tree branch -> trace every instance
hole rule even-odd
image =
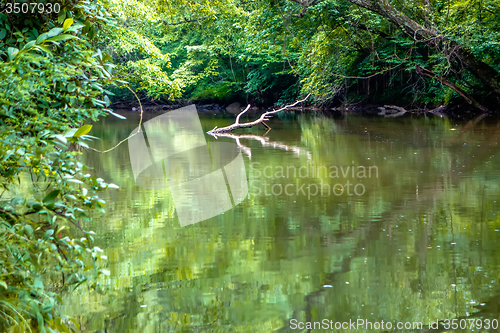
[[[387,19],[399,27],[403,28],[406,33],[414,40],[423,42],[440,52],[448,53],[447,51],[452,50],[455,57],[476,77],[492,90],[497,96],[500,95],[500,74],[492,67],[486,63],[476,58],[472,52],[456,42],[447,38],[436,28],[427,28],[418,23],[396,9],[387,1],[382,0],[348,0],[349,2],[373,12]],[[445,50],[442,45],[448,45]]]
[[[168,23],[164,22],[165,25],[170,25],[170,26],[183,24],[188,23],[194,22],[201,21],[205,19],[209,18],[209,16],[199,17],[201,18],[192,19],[188,20],[188,19],[184,17],[184,21],[181,21],[172,23]]]
[[[397,117],[402,116],[407,113],[407,110],[401,107],[392,105],[384,105],[384,107],[379,107],[378,109],[382,110],[381,111],[378,115],[384,115],[384,117]]]
[[[237,116],[235,122],[235,124],[239,124],[239,120],[241,116],[242,115],[247,112],[250,108],[250,104],[248,104],[246,108],[240,113]]]
[[[417,64],[415,68],[417,74],[427,77],[431,78],[435,78],[440,83],[447,86],[456,92],[467,101],[467,103],[475,107],[484,112],[489,112],[489,110],[483,106],[478,103],[475,99],[453,83],[449,81],[444,77],[440,76],[433,72],[418,65]]]
[[[298,14],[293,14],[293,15],[301,18],[306,15],[305,14],[308,8],[316,3],[319,0],[291,0],[293,1],[303,6],[303,7],[302,11]]]

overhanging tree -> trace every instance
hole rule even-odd
[[[500,72],[492,66],[492,57],[487,54],[479,54],[472,49],[476,46],[473,40],[467,44],[456,41],[453,30],[459,31],[464,25],[478,21],[475,17],[467,18],[459,14],[459,19],[454,20],[452,30],[446,27],[453,20],[450,16],[458,13],[465,2],[468,7],[482,6],[482,19],[486,23],[481,26],[474,26],[475,30],[471,34],[482,34],[489,29],[494,31],[496,23],[485,20],[497,18],[500,13],[500,8],[497,2],[487,1],[483,3],[472,0],[468,1],[450,1],[446,2],[425,0],[419,2],[380,0],[346,0],[351,4],[364,9],[386,20],[405,33],[411,41],[423,43],[436,52],[441,53],[449,64],[459,68],[465,68],[482,84],[484,89],[496,97],[496,102],[500,102]],[[331,1],[325,0],[290,0],[300,5],[303,9],[295,16],[302,17],[312,8]],[[358,29],[387,38],[390,34],[375,27],[371,27],[363,22],[353,25]],[[470,104],[477,104],[473,98],[465,98]],[[451,87],[461,95],[460,90]]]

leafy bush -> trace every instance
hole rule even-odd
[[[79,162],[80,149],[87,147],[86,141],[96,139],[87,134],[92,126],[82,124],[112,111],[105,108],[110,103],[103,85],[112,83],[112,65],[105,61],[106,57],[92,46],[99,26],[109,24],[101,7],[94,1],[74,1],[66,3],[58,14],[42,15],[38,13],[21,14],[0,14],[0,115],[0,330],[52,332],[56,329],[61,332],[75,331],[78,327],[76,323],[58,313],[57,308],[62,301],[59,295],[62,291],[77,287],[87,280],[92,281],[90,287],[99,287],[97,276],[108,273],[101,262],[105,259],[101,249],[92,245],[95,233],[86,229],[85,225],[91,211],[104,211],[104,202],[97,194],[108,187],[116,187],[91,174],[85,165]]]

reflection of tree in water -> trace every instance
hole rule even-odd
[[[356,279],[368,280],[373,273],[360,269],[358,260],[368,255],[366,249],[373,248],[384,239],[395,250],[402,245],[411,245],[411,242],[405,241],[398,245],[392,234],[398,226],[400,231],[405,225],[408,229],[408,236],[413,242],[411,271],[407,264],[402,266],[400,288],[380,288],[389,291],[393,289],[397,294],[382,296],[387,299],[392,299],[392,305],[385,304],[386,310],[393,314],[405,312],[397,309],[412,305],[415,311],[413,318],[435,316],[442,325],[445,318],[470,319],[468,318],[498,319],[498,291],[490,298],[486,286],[495,284],[499,275],[497,257],[498,251],[490,246],[496,240],[484,218],[484,207],[495,207],[497,197],[495,189],[491,188],[485,201],[485,180],[468,188],[467,196],[461,196],[452,189],[464,183],[463,175],[472,174],[481,161],[487,161],[492,155],[491,147],[485,145],[474,150],[474,159],[467,159],[466,154],[457,152],[461,172],[454,172],[455,165],[450,165],[445,179],[437,178],[432,186],[423,187],[415,196],[408,195],[391,203],[392,209],[387,210],[374,222],[365,223],[348,232],[327,237],[329,242],[338,244],[354,239],[351,254],[344,257],[339,265],[339,269],[325,275],[325,285],[334,289],[324,288],[305,295],[305,306],[296,309],[291,317],[304,322],[319,321],[318,317],[342,321],[350,320],[348,309],[335,307],[336,301],[345,297],[356,303],[351,305],[359,309],[356,315],[360,315],[361,305],[373,307],[360,291],[359,287],[351,291],[340,291],[346,280],[356,272]],[[370,259],[378,263],[374,273],[382,283],[386,274],[391,274],[398,260],[398,252],[388,255],[374,249],[371,254],[379,252],[380,256]],[[454,136],[444,141],[449,145],[463,144],[464,133],[471,132],[484,115],[465,124]],[[440,311],[424,311],[418,313],[419,306],[406,300],[411,294],[418,295],[418,299],[430,301],[429,306],[448,304]],[[477,245],[485,243],[485,248],[457,248],[457,240],[466,236],[477,238]],[[463,207],[468,198],[481,199],[471,212]],[[437,330],[428,329],[428,321],[419,319],[423,322],[423,332],[440,332],[445,331],[442,326]],[[500,138],[500,129],[490,134],[489,141],[496,143]],[[454,288],[450,290],[443,288],[448,280]],[[388,320],[401,320],[402,317],[382,318]],[[436,254],[436,244],[443,252]],[[284,326],[281,331],[288,332],[290,327]],[[388,259],[394,263],[389,264],[382,259]],[[417,227],[422,221],[426,221],[422,227]],[[411,235],[411,229],[415,229],[416,234]],[[480,304],[485,298],[490,300]],[[436,260],[442,261],[436,266]],[[380,317],[371,321],[380,321]],[[458,220],[454,226],[454,218]],[[384,266],[391,269],[385,271]],[[492,291],[499,289],[497,285]],[[478,218],[477,210],[481,211]],[[494,215],[495,209],[489,215]],[[475,271],[470,274],[472,267]]]

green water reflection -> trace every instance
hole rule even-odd
[[[180,228],[169,190],[146,190],[135,185],[126,144],[105,155],[90,153],[85,158],[105,180],[119,185],[122,189],[109,192],[106,218],[95,218],[89,226],[98,233],[98,245],[107,253],[111,275],[101,282],[110,290],[103,295],[82,290],[66,297],[66,312],[79,318],[87,332],[258,332],[291,331],[290,320],[307,321],[331,320],[335,322],[363,319],[373,322],[422,322],[425,329],[430,321],[468,318],[499,319],[500,246],[496,243],[500,236],[499,204],[500,128],[498,123],[456,124],[437,118],[370,119],[350,116],[340,119],[298,114],[272,119],[267,141],[240,139],[250,186],[249,194],[241,204],[223,214],[202,222]],[[127,120],[106,119],[95,125],[91,134],[102,138],[95,148],[107,148],[127,136],[137,125],[138,113],[127,113]],[[323,172],[288,178],[281,177],[280,168],[299,169],[304,166],[323,167]],[[200,117],[204,131],[229,123],[231,119]],[[348,181],[357,186],[359,196],[339,187]],[[332,178],[330,172],[332,167],[338,167],[338,178]],[[265,130],[253,128],[246,133],[263,134]],[[366,176],[357,173],[361,165],[367,168]],[[278,191],[288,184],[289,195]],[[355,332],[374,331],[360,327]],[[236,142],[229,138],[218,138],[223,141]]]

